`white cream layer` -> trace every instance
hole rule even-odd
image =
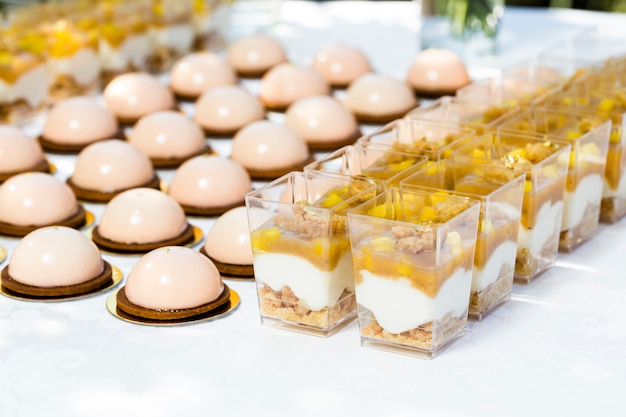
[[[292,255],[268,253],[262,254],[255,254],[253,263],[256,282],[265,283],[275,291],[279,291],[283,286],[288,286],[298,298],[304,301],[311,310],[317,311],[335,304],[344,290],[354,291],[354,283],[351,251],[346,251],[333,271],[321,271],[314,265],[304,258]]]
[[[575,191],[571,192],[566,191],[564,197],[564,206],[561,227],[561,231],[568,230],[578,225],[582,220],[588,205],[599,205],[601,201],[603,190],[603,179],[600,174],[586,175],[579,183]]]
[[[194,27],[190,24],[180,24],[176,25],[173,25],[161,28],[154,28],[150,29],[150,35],[155,46],[163,46],[171,48],[180,54],[188,53],[191,49],[194,37]]]
[[[95,50],[88,48],[83,48],[71,56],[66,58],[58,58],[50,57],[47,61],[47,68],[49,73],[53,78],[59,75],[70,75],[79,85],[86,86],[96,81],[100,75],[101,69],[100,60]]]
[[[512,241],[505,241],[498,246],[493,252],[491,256],[481,270],[474,268],[471,291],[474,292],[478,292],[483,290],[495,282],[498,278],[503,265],[509,265],[512,271],[514,269],[517,250],[517,243]]]
[[[131,63],[138,68],[144,67],[151,50],[150,37],[146,34],[138,34],[126,38],[118,48],[114,48],[107,42],[102,39],[99,43],[99,54],[102,65],[105,70],[114,71],[125,71]]]
[[[603,198],[608,198],[615,197],[626,198],[626,169],[621,175],[619,180],[619,184],[617,188],[613,189],[605,177],[604,179]]]
[[[47,96],[49,79],[44,65],[43,64],[24,73],[15,83],[9,84],[0,79],[0,102],[5,103],[11,103],[18,100],[23,99],[33,108],[38,107],[44,100]]]
[[[446,281],[435,298],[431,298],[411,285],[410,281],[406,278],[396,279],[390,279],[372,274],[364,269],[359,272],[362,280],[356,287],[357,302],[371,311],[381,327],[387,331],[395,334],[410,330],[424,324],[441,318],[448,313],[455,317],[461,316],[467,311],[472,277],[472,270],[459,269],[450,277]]]
[[[528,229],[521,224],[520,225],[518,240],[518,249],[528,249],[532,256],[536,256],[540,254],[547,241],[551,238],[556,236],[557,240],[560,232],[560,228],[563,211],[563,201],[558,201],[553,204],[549,201],[546,201],[539,210],[534,228]]]

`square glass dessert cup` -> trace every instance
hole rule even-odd
[[[381,192],[391,187],[399,185],[400,180],[424,166],[426,162],[425,157],[390,147],[369,143],[349,145],[339,149],[324,157],[306,166],[303,172],[320,172],[338,175],[367,181],[376,186],[377,191]]]
[[[170,70],[176,61],[192,51],[195,34],[192,19],[193,10],[191,2],[176,0],[161,0],[153,2],[151,20],[148,30],[153,48],[148,59],[148,67],[154,74],[162,74]]]
[[[505,76],[489,78],[481,81],[470,84],[458,90],[455,96],[462,100],[469,100],[482,101],[486,100],[490,102],[501,103],[506,107],[512,107],[521,106],[525,108],[529,106],[540,104],[546,96],[550,94],[553,89],[560,89],[560,78],[543,81],[543,79],[534,79],[529,76],[524,76],[520,73],[515,76]]]
[[[365,346],[430,358],[435,357],[447,344],[464,334],[467,318],[480,205],[478,201],[441,192],[436,193],[396,188],[392,188],[348,212],[361,342]]]
[[[626,77],[620,81],[621,71],[606,69],[596,73],[547,101],[546,106],[550,107],[589,113],[598,117],[611,119],[612,123],[604,174],[604,183],[600,211],[600,221],[608,223],[615,223],[626,215],[626,132],[625,128],[626,100]],[[618,71],[620,75],[615,75]]]
[[[443,190],[452,194],[478,200],[481,204],[469,307],[469,319],[479,321],[495,308],[510,299],[514,278],[517,243],[521,214],[523,193],[525,181],[525,172],[483,163],[456,161],[458,160],[443,160],[412,175],[401,182],[401,188],[428,190],[434,192]]]
[[[500,123],[515,114],[519,113],[521,107],[517,106],[509,107],[506,103],[489,101],[487,96],[479,100],[467,100],[455,97],[448,96],[444,96],[435,100],[426,106],[416,108],[407,114],[405,118],[411,120],[419,120],[442,121],[471,129],[475,131],[477,135],[496,129]]]
[[[476,133],[473,129],[462,127],[457,124],[444,121],[433,121],[407,118],[391,122],[372,134],[362,136],[357,143],[364,146],[371,146],[375,145],[379,148],[388,149],[396,152],[400,152],[423,156],[430,161],[437,161],[451,156],[453,150],[475,137]]]
[[[564,200],[559,249],[566,252],[570,252],[595,235],[599,222],[600,208],[603,192],[605,166],[611,130],[611,120],[584,113],[547,108],[533,108],[505,122],[499,127],[500,131],[523,132],[531,132],[543,134],[555,139],[566,141],[571,144],[567,181]]]
[[[525,133],[491,132],[476,139],[454,152],[453,159],[497,166],[526,173],[523,191],[522,207],[517,245],[514,280],[518,284],[528,284],[542,273],[553,266],[556,262],[563,211],[563,202],[569,162],[570,145],[565,142],[550,139],[538,134]]]
[[[292,172],[269,183],[248,194],[246,200],[253,256],[253,264],[262,325],[301,332],[325,337],[332,334],[356,317],[356,303],[354,293],[354,281],[346,211],[373,197],[375,193],[375,186],[368,182],[319,172]]]

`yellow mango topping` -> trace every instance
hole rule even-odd
[[[431,161],[428,161],[427,164],[428,164],[427,173],[429,175],[436,175],[438,171],[438,167],[436,163]]]
[[[566,135],[568,139],[576,139],[583,135],[582,134],[582,133],[578,131],[568,131]]]
[[[442,191],[438,191],[430,195],[431,201],[433,204],[440,203],[447,201],[448,197],[448,194]]]
[[[510,157],[514,160],[516,161],[522,159],[527,160],[529,159],[527,150],[524,148],[517,148],[507,153],[506,156]]]
[[[485,158],[486,156],[486,154],[484,150],[478,149],[474,149],[472,153],[473,156],[479,158]]]
[[[60,30],[54,32],[50,39],[50,42],[48,51],[51,56],[59,58],[68,57],[73,55],[81,48],[82,44],[81,40],[78,36],[68,31]]]
[[[114,47],[119,47],[123,42],[125,38],[125,31],[121,28],[111,23],[104,23],[100,29],[100,36],[109,44]]]
[[[271,242],[276,239],[280,238],[281,234],[280,230],[275,227],[271,227],[260,230],[256,230],[251,233],[251,244],[252,248],[255,252],[259,252],[265,251],[271,246]]]
[[[331,192],[326,198],[326,199],[321,202],[321,206],[325,208],[328,208],[333,207],[343,202],[345,200],[335,192]]]
[[[610,142],[614,144],[617,144],[621,142],[621,133],[618,131],[612,131],[610,135]]]
[[[385,204],[381,204],[376,206],[369,210],[368,211],[368,215],[374,217],[382,218],[386,218],[387,216],[387,208]]]
[[[408,159],[403,161],[395,163],[391,163],[389,166],[393,171],[400,172],[405,170],[410,167],[414,164],[413,160]]]
[[[19,40],[18,45],[19,49],[25,51],[30,52],[36,55],[40,55],[43,54],[46,48],[46,41],[44,37],[40,34],[34,33],[28,33]]]
[[[437,214],[435,210],[431,207],[429,206],[425,206],[422,210],[419,216],[418,221],[418,222],[423,223],[429,222],[434,220],[437,218]]]
[[[617,103],[616,104],[615,100],[608,98],[606,98],[601,100],[601,101],[598,105],[598,110],[599,110],[603,112],[609,112],[613,111]]]
[[[395,253],[396,249],[395,245],[393,241],[390,237],[380,237],[373,239],[370,243],[370,245],[375,252],[390,254]]]
[[[532,192],[532,181],[528,180],[526,180],[524,184],[524,193],[528,193]],[[557,169],[554,167],[553,167],[553,168]]]

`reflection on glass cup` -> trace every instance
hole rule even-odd
[[[440,192],[436,193],[392,188],[348,212],[361,340],[362,345],[432,358],[447,344],[463,334],[466,325],[480,205],[477,201]]]
[[[246,197],[253,255],[253,263],[262,325],[288,329],[321,336],[329,336],[356,316],[356,305],[354,295],[354,281],[346,211],[374,196],[375,188],[372,184],[347,177],[315,172],[292,172],[250,193]]]
[[[467,197],[480,201],[481,206],[469,308],[469,318],[479,321],[492,310],[510,298],[513,284],[517,244],[521,212],[525,172],[486,164],[446,160],[442,160],[412,175],[401,182],[401,188],[428,190],[434,192],[443,190],[455,195]]]

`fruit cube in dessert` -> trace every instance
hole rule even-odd
[[[370,143],[350,145],[341,148],[327,156],[308,165],[304,168],[304,172],[321,172],[335,174],[350,178],[360,179],[374,184],[379,193],[390,187],[399,185],[400,180],[421,168],[427,162],[424,157],[399,150],[393,150],[388,147]]]
[[[152,0],[152,18],[148,30],[153,48],[152,52],[148,59],[150,70],[156,73],[160,73],[168,71],[175,62],[183,56],[191,52],[194,39],[194,30],[192,22],[192,6],[190,2],[177,0]]]
[[[143,71],[147,70],[147,60],[152,50],[152,46],[148,31],[150,16],[149,0],[104,0],[100,2],[99,15],[100,24],[99,29],[98,48],[102,69],[102,80],[105,85],[118,75],[126,72]]]
[[[393,350],[432,358],[447,344],[464,333],[467,318],[480,205],[478,201],[441,192],[437,193],[392,188],[348,212],[348,218],[354,267],[355,286],[362,346]]]
[[[346,210],[374,197],[375,187],[370,183],[345,177],[316,172],[303,173],[294,171],[246,195],[254,271],[262,325],[277,327],[323,336],[329,336],[356,316],[353,269],[346,215]],[[270,219],[261,223],[257,220],[268,216],[258,216],[259,209],[267,212]]]
[[[390,123],[371,134],[362,136],[357,143],[375,145],[379,147],[387,147],[390,151],[408,153],[425,157],[430,161],[437,161],[451,156],[453,150],[475,137],[475,130],[468,128],[462,127],[457,124],[444,121],[433,121],[405,118]]]
[[[515,267],[515,283],[527,284],[540,274],[554,265],[556,260],[563,212],[563,204],[570,149],[570,145],[563,142],[548,140],[539,135],[499,132],[492,132],[476,139],[454,152],[454,159],[501,166],[514,170],[520,170],[526,173],[524,188]]]
[[[599,221],[600,207],[603,191],[605,166],[611,128],[611,120],[582,113],[542,108],[536,108],[525,112],[503,123],[500,127],[501,131],[533,132],[543,134],[555,139],[567,141],[571,146],[560,236],[559,249],[567,252],[571,251],[595,235]]]
[[[508,300],[511,294],[514,278],[515,263],[525,177],[524,171],[495,166],[484,163],[475,163],[450,160],[442,160],[412,175],[401,182],[401,188],[428,190],[435,193],[443,191],[455,195],[467,197],[480,201],[481,205],[469,307],[469,318],[479,321],[494,308]]]
[[[546,105],[552,107],[585,112],[604,118],[609,118],[612,122],[603,181],[604,182],[600,212],[600,220],[609,223],[615,223],[626,215],[626,132],[624,128],[626,109],[626,77],[622,80],[612,74],[623,71],[605,70],[589,77],[549,100]]]
[[[519,106],[501,102],[491,102],[487,100],[467,100],[448,96],[444,96],[434,101],[426,106],[421,106],[408,113],[405,118],[412,120],[418,119],[419,120],[442,121],[455,124],[475,130],[478,135],[494,129],[504,120],[510,116],[519,112]]]

